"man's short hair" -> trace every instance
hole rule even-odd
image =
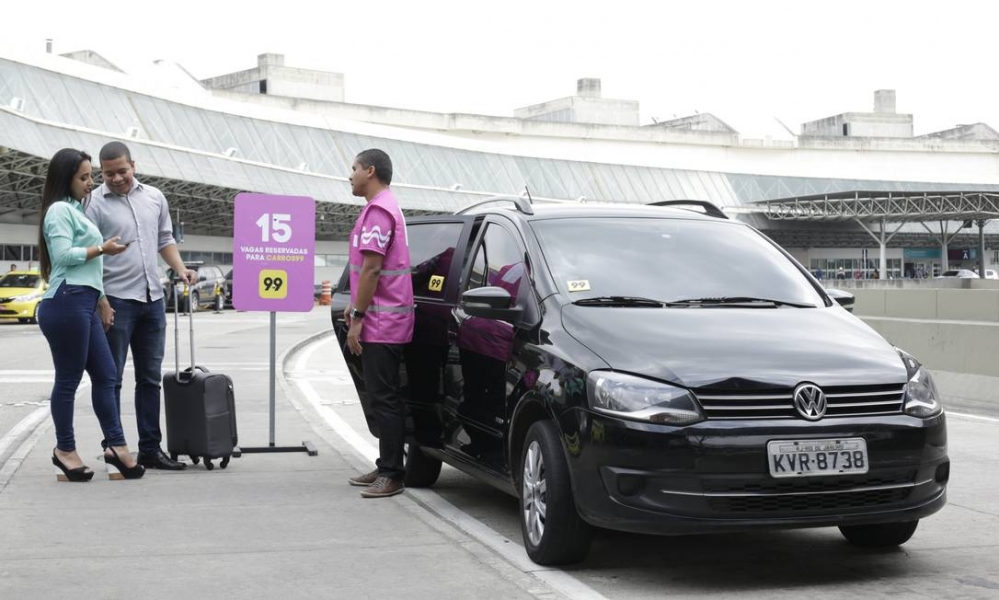
[[[375,167],[375,175],[379,181],[386,185],[391,185],[392,176],[393,172],[392,163],[387,153],[379,149],[368,149],[359,153],[355,160],[364,168]]]
[[[107,143],[103,146],[99,154],[99,161],[102,162],[115,160],[124,156],[128,162],[132,162],[132,158],[129,149],[124,143],[116,141]]]

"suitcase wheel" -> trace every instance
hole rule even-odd
[[[206,470],[210,471],[214,469],[214,466],[209,458],[205,458],[205,466]]]
[[[195,465],[198,465],[200,461],[200,458],[196,456],[191,456],[192,463]]]
[[[219,465],[221,469],[226,469],[230,461],[230,456],[225,456],[227,457],[223,457]]]

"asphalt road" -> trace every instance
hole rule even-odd
[[[589,557],[580,565],[560,570],[536,569],[523,553],[516,500],[446,465],[434,488],[407,492],[428,512],[420,518],[436,519],[462,530],[466,537],[453,543],[479,545],[528,577],[538,577],[568,597],[621,599],[663,597],[832,598],[999,598],[999,468],[999,420],[985,416],[950,414],[949,419],[949,449],[953,467],[948,504],[943,511],[923,521],[912,540],[897,550],[865,551],[846,544],[835,528],[732,535],[660,537],[598,531]],[[280,383],[304,418],[341,452],[354,452],[360,466],[376,442],[367,432],[338,348],[330,337],[321,337],[287,358]],[[24,418],[44,404],[51,386],[51,361],[46,344],[37,327],[0,321],[0,343],[5,359],[0,370],[0,441]],[[229,312],[199,316],[199,351],[221,370],[264,370],[267,362],[267,315]],[[328,311],[322,309],[289,318],[296,322],[284,334],[287,344],[329,329]],[[168,330],[167,368],[173,363],[173,329]],[[223,340],[239,338],[239,344],[226,344]]]
[[[598,531],[586,561],[562,571],[584,586],[586,597],[615,599],[704,597],[799,598],[810,596],[834,598],[999,598],[999,471],[999,418],[954,413],[949,416],[949,450],[952,466],[948,505],[940,512],[922,521],[913,538],[901,548],[871,551],[848,545],[836,528],[736,534],[665,537]],[[340,437],[358,436],[351,446],[374,448],[378,442],[368,434],[359,405],[335,342],[329,338],[317,341],[306,361],[285,366],[293,380],[310,382],[314,402],[345,422],[337,427]],[[465,517],[499,535],[515,557],[523,554],[516,500],[447,465],[430,492],[459,510]]]

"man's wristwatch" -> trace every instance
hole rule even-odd
[[[98,251],[98,255],[103,255],[104,253],[104,249],[102,245],[98,245],[97,248]]]
[[[365,315],[365,312],[359,311],[355,308],[351,308],[349,315],[351,319],[363,319]]]

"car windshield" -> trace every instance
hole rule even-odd
[[[0,278],[0,288],[35,288],[39,283],[41,279],[40,275],[26,274],[8,274]]]
[[[824,306],[822,297],[800,270],[767,239],[749,227],[734,222],[649,218],[573,218],[535,221],[531,224],[540,239],[543,253],[559,288],[574,301],[617,297],[654,300],[665,303],[688,301],[767,299],[789,304],[815,307]]]

